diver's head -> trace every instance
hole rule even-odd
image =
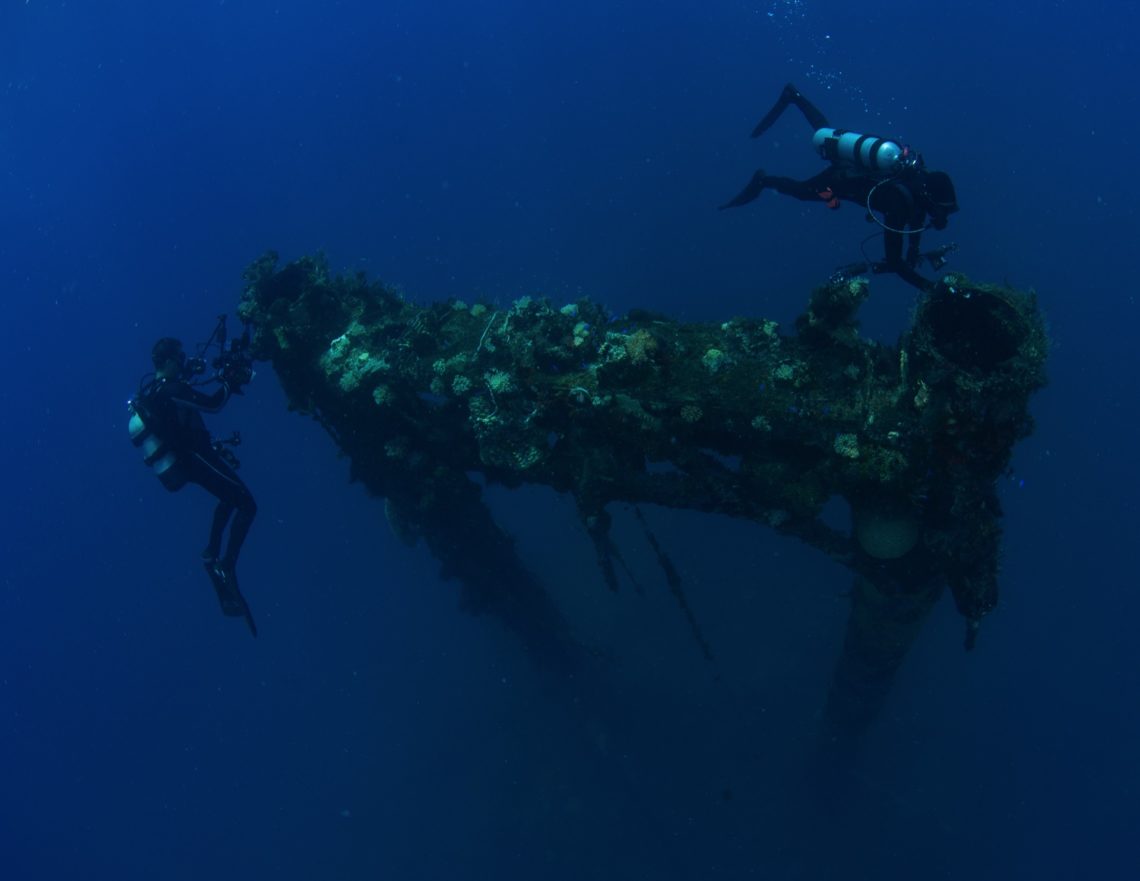
[[[160,378],[174,378],[180,376],[186,364],[186,356],[181,341],[175,338],[166,337],[157,341],[152,348],[152,361],[154,365],[156,375]]]
[[[939,170],[926,173],[924,180],[924,193],[927,210],[931,217],[931,226],[935,229],[940,230],[946,228],[948,216],[958,210],[956,195],[953,183],[949,175]]]

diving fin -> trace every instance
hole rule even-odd
[[[257,637],[257,628],[248,604],[238,588],[235,571],[225,569],[215,561],[206,561],[205,567],[216,592],[223,614],[228,617],[244,617],[253,636]]]
[[[719,206],[720,210],[743,205],[755,200],[760,194],[764,187],[764,182],[765,172],[761,169],[756,171],[751,179],[744,189],[731,200],[723,205]]]

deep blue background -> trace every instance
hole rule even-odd
[[[1131,877],[1140,869],[1133,839],[1140,782],[1136,574],[1137,415],[1135,144],[1139,141],[1133,4],[1057,2],[882,5],[823,2],[299,2],[3,2],[0,6],[0,360],[4,479],[0,616],[0,874],[5,878],[786,878]],[[650,509],[647,515],[678,563],[719,660],[701,661],[628,513],[617,510],[617,533],[648,591],[607,594],[568,502],[541,492],[491,493],[496,509],[587,639],[611,654],[610,683],[589,707],[568,707],[492,621],[464,617],[426,552],[398,544],[317,425],[290,414],[269,370],[214,425],[244,430],[243,472],[262,509],[243,556],[243,584],[263,627],[259,641],[220,614],[197,562],[211,506],[202,493],[164,494],[126,441],[124,407],[157,336],[205,337],[216,313],[234,309],[243,266],[271,246],[289,258],[324,247],[336,268],[365,270],[420,299],[590,295],[619,310],[641,305],[697,320],[752,313],[790,321],[831,267],[855,260],[867,228],[856,208],[833,212],[766,195],[744,211],[714,211],[756,168],[803,177],[819,169],[803,122],[789,117],[758,143],[749,130],[791,78],[839,125],[901,136],[955,176],[962,208],[944,237],[961,243],[955,269],[1037,290],[1052,327],[1051,385],[1033,401],[1039,431],[1016,450],[1016,479],[1001,488],[1008,515],[1001,600],[972,655],[961,652],[962,623],[947,599],[930,620],[856,766],[838,780],[811,783],[810,742],[844,627],[846,573],[753,525]],[[907,320],[914,291],[876,277],[865,330],[890,341]]]

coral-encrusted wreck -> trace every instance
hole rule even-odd
[[[462,582],[465,606],[503,619],[540,662],[562,667],[580,662],[577,642],[535,575],[525,570],[484,504],[473,472],[507,487],[536,482],[573,495],[609,585],[616,586],[607,505],[619,501],[692,509],[754,520],[814,546],[854,571],[853,611],[827,706],[833,730],[859,731],[872,717],[927,612],[946,585],[967,622],[967,647],[972,646],[979,622],[996,605],[1001,513],[995,489],[1016,441],[1032,431],[1027,400],[1043,383],[1048,341],[1033,296],[948,275],[917,306],[912,326],[895,347],[860,338],[854,314],[869,292],[862,278],[818,288],[790,336],[768,321],[740,317],[720,324],[681,324],[663,315],[638,310],[616,319],[586,299],[562,308],[524,297],[507,309],[455,301],[419,306],[363,276],[332,276],[323,258],[303,258],[280,269],[272,252],[250,266],[240,313],[254,328],[253,354],[272,363],[293,406],[319,420],[352,462],[353,475],[385,501],[389,521],[407,541],[425,540],[447,575]],[[820,512],[833,495],[852,506],[851,534],[825,525]],[[681,600],[679,578],[659,552]]]

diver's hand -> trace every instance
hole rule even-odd
[[[926,253],[921,256],[927,260],[933,270],[940,270],[948,261],[949,255],[957,251],[958,247],[957,243],[948,243]]]

